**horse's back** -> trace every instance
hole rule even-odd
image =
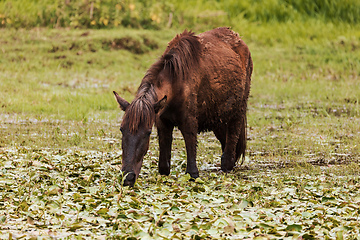
[[[250,53],[248,47],[241,39],[238,34],[228,28],[218,28],[199,34],[198,36],[203,46],[201,66],[198,72],[202,75],[198,79],[200,82],[197,95],[198,99],[198,115],[200,131],[208,129],[211,130],[218,127],[220,123],[225,123],[234,118],[239,118],[246,110],[246,101],[248,97],[250,86],[252,67],[252,63]],[[251,63],[251,70],[249,70]]]
[[[239,34],[226,27],[220,27],[200,34],[198,35],[204,47],[204,55],[210,55],[213,57],[219,57],[224,59],[222,60],[226,60],[229,58],[234,57],[233,55],[234,54],[238,55],[235,57],[240,56],[239,62],[241,62],[241,67],[244,70],[249,67],[249,62],[251,61],[251,57],[249,49],[245,42],[240,38]],[[217,55],[213,53],[219,51],[223,54]],[[227,51],[231,49],[233,51]]]
[[[230,29],[231,28],[221,27],[220,28],[216,28],[206,32],[204,32],[198,35],[201,39],[206,39],[207,41],[214,42],[220,41],[225,43],[231,46],[236,45],[239,40],[241,40],[238,34]]]
[[[241,94],[241,90],[245,88],[245,83],[251,79],[247,76],[252,74],[248,71],[249,65],[252,64],[250,52],[247,46],[237,33],[228,28],[222,27],[223,28],[218,28],[199,34],[198,36],[202,45],[201,65],[196,73],[199,75],[197,80],[209,82],[209,86],[208,91],[224,91],[228,94],[234,95]],[[239,90],[236,92],[233,90]]]

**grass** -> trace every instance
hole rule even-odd
[[[180,31],[170,30],[131,30],[127,29],[105,30],[36,29],[27,30],[1,29],[0,87],[2,93],[0,97],[0,235],[4,238],[56,237],[63,238],[107,238],[121,239],[134,238],[197,239],[206,238],[227,239],[272,238],[291,239],[295,238],[356,239],[359,234],[358,221],[360,198],[359,192],[360,108],[359,104],[360,34],[356,27],[310,20],[306,22],[268,23],[261,24],[244,21],[244,25],[234,27],[248,44],[253,55],[254,71],[248,113],[248,153],[244,166],[238,166],[232,173],[224,174],[219,171],[221,147],[212,133],[199,134],[198,151],[198,165],[200,169],[200,179],[190,183],[185,173],[186,153],[180,131],[174,131],[171,174],[168,178],[157,174],[158,147],[155,133],[152,134],[150,148],[145,158],[140,177],[134,189],[121,187],[121,144],[119,127],[122,115],[112,95],[114,89],[128,100],[132,99],[145,72],[160,55],[173,36]],[[204,30],[205,26],[198,26],[197,32]]]
[[[73,31],[62,34],[60,30],[47,31],[43,29],[35,29],[29,31],[19,30],[21,31],[2,30],[5,36],[2,46],[3,56],[1,73],[2,85],[6,86],[6,91],[1,100],[6,111],[16,112],[20,113],[25,111],[39,115],[55,115],[63,118],[80,120],[93,110],[108,110],[113,109],[113,99],[110,93],[113,89],[122,88],[127,88],[127,97],[135,92],[138,84],[135,80],[141,79],[146,69],[157,56],[149,54],[132,54],[148,52],[154,48],[158,48],[157,43],[164,40],[158,40],[157,34],[152,34],[151,39],[146,36],[146,31],[102,31]],[[22,98],[14,98],[14,96],[22,92]],[[122,84],[123,79],[133,84]],[[128,69],[136,69],[141,71],[128,71]],[[36,48],[34,53],[34,44]]]
[[[339,0],[319,0],[315,2],[308,0],[260,0],[256,1],[246,0],[241,2],[236,0],[220,1],[211,0],[185,1],[171,0],[145,1],[141,0],[123,1],[109,0],[95,1],[87,1],[77,0],[71,1],[31,0],[24,2],[20,0],[2,0],[0,4],[0,27],[17,28],[49,27],[54,28],[62,27],[81,28],[111,28],[119,26],[152,29],[162,29],[166,27],[195,27],[201,25],[211,28],[215,26],[224,25],[236,26],[243,20],[253,22],[278,22],[282,23],[303,21],[309,19],[317,19],[334,23],[359,24],[360,5],[357,0],[349,0],[345,1]]]

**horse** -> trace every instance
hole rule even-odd
[[[125,111],[120,129],[122,133],[122,171],[124,175],[123,186],[134,186],[140,172],[144,157],[148,150],[150,137],[153,126],[157,128],[159,148],[158,170],[161,175],[170,175],[172,134],[175,126],[181,131],[185,143],[187,158],[186,172],[194,179],[200,177],[196,162],[197,146],[197,134],[206,131],[213,131],[216,137],[220,142],[222,150],[221,163],[221,170],[226,173],[232,170],[240,158],[244,161],[246,148],[247,104],[250,88],[253,64],[249,48],[237,33],[226,27],[220,27],[197,35],[192,31],[187,30],[175,36],[168,44],[163,54],[146,72],[137,91],[134,100],[130,103],[113,91],[120,108]]]

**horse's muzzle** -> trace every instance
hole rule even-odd
[[[131,172],[127,173],[123,184],[124,186],[128,186],[133,187],[135,183],[136,179],[136,174],[134,172]]]

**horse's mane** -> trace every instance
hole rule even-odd
[[[143,82],[140,86],[138,90],[135,98],[131,104],[127,108],[122,122],[122,126],[128,125],[131,133],[135,133],[140,125],[144,123],[146,128],[151,128],[154,122],[155,116],[155,111],[153,105],[157,100],[157,96],[153,85],[148,82]]]
[[[196,36],[194,32],[186,30],[179,35],[176,35],[169,43],[165,51],[159,60],[159,61],[152,65],[152,66],[147,72],[144,78],[149,78],[154,80],[160,71],[164,71],[168,74],[171,81],[181,81],[187,79],[191,73],[192,69],[197,69],[198,63],[199,65],[200,54],[202,50],[202,46],[199,40],[198,36]]]
[[[145,75],[139,88],[135,98],[126,111],[123,120],[122,125],[129,124],[129,128],[132,133],[136,132],[141,123],[144,123],[148,128],[152,127],[155,117],[155,113],[153,105],[158,99],[154,88],[154,84],[160,85],[158,77],[157,77],[161,70],[168,74],[169,81],[182,81],[188,78],[191,73],[192,69],[197,69],[202,48],[199,38],[196,36],[194,32],[185,30],[185,31],[170,41],[164,53],[156,63],[152,65]]]

